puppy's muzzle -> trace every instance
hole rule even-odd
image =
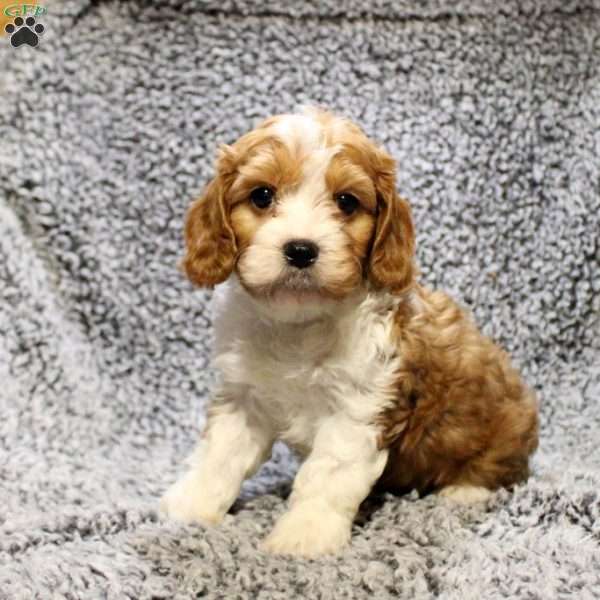
[[[314,243],[308,240],[293,240],[286,243],[283,248],[283,252],[286,260],[289,265],[299,269],[303,269],[311,266],[318,259],[319,250],[318,246]]]

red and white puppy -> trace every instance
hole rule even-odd
[[[395,162],[351,122],[314,108],[270,118],[231,146],[221,147],[215,176],[188,214],[185,232],[187,251],[183,264],[189,279],[201,287],[228,282],[215,291],[216,366],[221,378],[209,409],[206,426],[187,473],[164,496],[161,507],[170,516],[188,522],[219,523],[237,497],[241,484],[269,457],[274,440],[283,440],[305,459],[294,481],[288,509],[263,544],[271,552],[308,555],[336,552],[348,543],[358,507],[376,484],[386,489],[432,491],[461,502],[483,501],[492,490],[527,479],[529,455],[537,448],[537,403],[502,350],[479,332],[470,317],[445,294],[424,289],[415,280],[413,227],[409,207],[395,192]]]

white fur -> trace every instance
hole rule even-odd
[[[172,517],[183,522],[197,522],[207,524],[216,524],[220,522],[235,500],[244,479],[252,475],[269,454],[273,440],[269,431],[259,421],[252,418],[243,410],[238,410],[234,403],[225,402],[213,411],[208,422],[202,438],[194,453],[187,461],[190,469],[175,485],[170,488],[161,501],[161,508]]]
[[[285,115],[281,115],[273,127],[273,132],[278,135],[281,139],[288,143],[291,148],[300,146],[301,150],[307,152],[322,144],[322,129],[318,122],[314,117],[310,108],[307,108],[299,113],[293,113]]]
[[[449,485],[438,492],[439,495],[459,504],[463,504],[466,505],[476,503],[485,502],[491,497],[492,493],[489,489],[480,486],[464,485]]]
[[[347,544],[350,538],[351,528],[351,520],[336,511],[332,511],[321,499],[314,502],[296,506],[283,515],[277,522],[274,529],[263,542],[262,548],[269,552],[279,554],[287,554],[311,557],[326,554],[334,553]]]
[[[209,416],[205,435],[191,462],[191,471],[164,496],[162,508],[168,514],[185,521],[218,522],[234,501],[244,478],[250,476],[265,457],[275,439],[282,439],[306,458],[296,478],[288,512],[277,525],[264,547],[272,551],[308,555],[336,551],[349,540],[351,524],[360,504],[382,472],[387,458],[387,451],[377,449],[374,418],[393,401],[393,381],[400,363],[391,335],[393,312],[397,300],[385,294],[364,293],[336,306],[335,312],[323,307],[313,320],[299,323],[276,320],[264,314],[234,279],[215,291],[216,364],[221,374],[220,387],[214,402],[216,408]]]

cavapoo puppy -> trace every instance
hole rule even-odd
[[[336,552],[349,542],[352,523],[359,506],[374,486],[395,491],[418,489],[422,494],[433,491],[459,502],[482,501],[495,489],[526,480],[529,456],[537,447],[538,425],[536,399],[512,366],[506,353],[479,332],[471,317],[444,293],[423,288],[416,281],[413,226],[408,203],[396,194],[394,160],[349,121],[317,109],[272,117],[232,145],[221,147],[214,178],[186,215],[184,272],[196,286],[219,286],[215,291],[216,366],[221,377],[209,408],[206,426],[187,473],[164,496],[161,507],[168,516],[185,521],[218,524],[237,497],[241,484],[269,457],[274,440],[282,440],[305,458],[294,481],[289,507],[263,544],[269,552],[310,556]]]

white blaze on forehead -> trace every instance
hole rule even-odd
[[[324,186],[326,173],[332,159],[338,152],[340,147],[336,145],[325,148],[318,148],[306,156],[302,165],[302,170],[303,184],[308,184],[319,179]]]
[[[280,116],[273,125],[273,131],[291,149],[300,149],[304,154],[321,147],[323,139],[322,133],[323,133],[322,127],[317,120],[308,114],[289,114]]]
[[[300,237],[310,239],[318,242],[332,234],[332,227],[337,230],[337,224],[332,223],[332,213],[333,205],[330,201],[330,193],[326,183],[326,173],[333,155],[338,151],[335,147],[318,149],[306,156],[302,166],[302,179],[299,185],[292,191],[281,198],[279,209],[280,227],[287,229],[287,235],[292,238]]]
[[[272,130],[290,149],[294,155],[300,154],[302,162],[301,168],[302,178],[298,185],[278,199],[278,217],[258,232],[258,240],[264,235],[269,235],[274,244],[283,243],[295,238],[305,238],[319,242],[331,236],[333,230],[339,227],[332,219],[332,204],[328,202],[330,194],[326,184],[326,173],[334,155],[340,150],[339,146],[325,147],[322,124],[309,112],[298,114],[281,115],[272,126]]]

